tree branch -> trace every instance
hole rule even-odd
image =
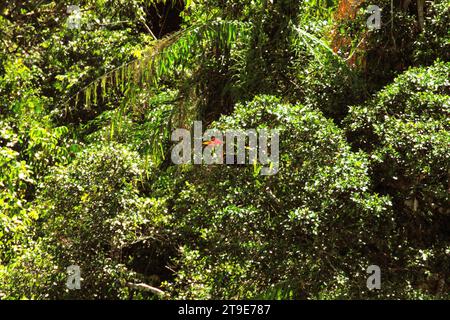
[[[144,283],[131,283],[129,282],[125,285],[128,287],[133,289],[145,291],[149,291],[159,296],[164,296],[166,295],[165,292],[157,288],[156,288]]]

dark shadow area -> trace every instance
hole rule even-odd
[[[145,10],[147,15],[146,19],[148,24],[152,31],[158,39],[165,35],[179,30],[182,22],[181,13],[184,9],[185,6],[184,1],[177,1],[175,5],[171,1],[167,1],[165,4],[161,3],[156,4],[152,5]]]

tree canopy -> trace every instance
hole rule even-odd
[[[369,28],[367,7],[376,3],[360,0],[73,0],[70,4],[49,0],[0,2],[0,300],[7,299],[450,299],[450,1],[377,0],[381,13],[381,28]],[[173,164],[171,133],[178,128],[192,130],[194,121],[202,121],[205,130],[279,130],[279,161],[277,174],[261,175],[261,164]],[[377,265],[383,274],[380,290],[367,288],[367,267]],[[67,267],[75,265],[81,269],[81,290],[67,288]]]

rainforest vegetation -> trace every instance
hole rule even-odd
[[[17,0],[0,2],[0,299],[441,299],[450,299],[450,0],[73,0],[69,1]],[[178,128],[191,129],[195,121],[202,121],[203,127],[223,130],[279,129],[279,169],[275,175],[260,175],[260,164],[219,165],[173,164],[171,133]],[[367,267],[377,265],[381,271],[381,288],[369,290]],[[67,283],[69,266],[78,266],[81,273],[80,289],[71,290]],[[370,28],[368,6],[381,7],[381,27]]]

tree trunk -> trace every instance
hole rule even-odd
[[[424,10],[425,0],[417,0],[418,18],[420,30],[423,30],[424,28]]]

